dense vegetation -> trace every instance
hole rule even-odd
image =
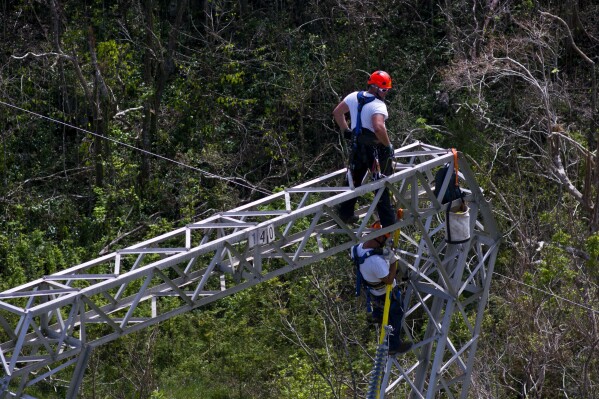
[[[498,261],[471,394],[472,398],[599,398],[599,185],[597,93],[597,64],[599,60],[599,4],[590,0],[208,0],[198,1],[176,0],[1,0],[0,57],[0,204],[0,291],[144,239],[342,166],[346,152],[330,111],[347,92],[364,87],[369,72],[381,68],[392,74],[395,88],[388,97],[391,116],[387,125],[396,147],[417,140],[444,147],[456,147],[468,156],[506,237]],[[374,335],[351,298],[352,278],[346,259],[339,257],[247,291],[133,336],[127,336],[94,352],[82,389],[81,398],[342,398],[363,396]],[[43,398],[64,397],[64,381],[41,384],[36,394]]]

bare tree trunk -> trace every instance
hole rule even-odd
[[[241,18],[245,18],[247,14],[248,10],[248,1],[246,0],[239,0],[240,12],[240,14]]]
[[[58,0],[53,0],[49,2],[52,15],[53,30],[54,38],[53,43],[56,53],[61,61],[64,58],[68,59],[74,67],[76,75],[83,90],[87,101],[88,111],[93,115],[93,128],[95,132],[94,140],[93,153],[95,168],[96,185],[102,186],[104,181],[104,174],[102,162],[103,136],[105,135],[107,119],[105,117],[102,104],[106,104],[106,109],[109,109],[111,101],[107,86],[104,81],[98,65],[95,49],[95,41],[93,29],[90,22],[88,26],[88,44],[90,55],[91,64],[94,69],[93,88],[91,92],[81,69],[76,54],[68,55],[63,53],[60,42],[60,24],[61,6]],[[66,99],[66,91],[63,91],[65,97]]]
[[[94,139],[93,154],[95,167],[96,185],[102,187],[104,183],[104,173],[102,161],[103,135],[105,135],[103,115],[101,104],[101,88],[102,86],[100,73],[94,73],[94,97],[91,103],[93,114],[93,126],[95,133]],[[88,27],[88,43],[91,56],[92,64],[97,66],[97,61],[95,51],[95,39],[93,29],[90,24]]]
[[[584,53],[576,44],[571,30],[568,24],[560,17],[546,12],[539,12],[542,16],[551,18],[557,21],[567,32],[569,41],[569,45],[573,52],[578,55],[589,65],[591,74],[591,114],[588,138],[589,146],[595,141],[599,151],[599,132],[595,132],[596,128],[596,124],[597,106],[596,102],[597,94],[596,69],[595,62]],[[587,206],[592,206],[590,228],[591,232],[595,232],[599,231],[599,190],[597,190],[594,203],[591,205],[590,198],[584,198],[583,201]],[[592,186],[596,189],[599,187],[599,162],[595,162],[595,172],[592,178],[584,180],[587,182],[592,182]],[[593,191],[589,187],[585,187],[584,192],[589,194]]]
[[[58,65],[58,69],[59,79],[61,83],[61,102],[63,114],[67,115],[68,101],[68,92],[66,88],[67,87],[65,75],[65,67],[63,58],[59,57],[57,61]],[[55,2],[51,0],[50,5],[52,12],[51,14],[53,35],[53,45],[56,51],[59,53],[61,32],[60,27],[60,21]],[[66,128],[63,124],[62,131],[63,135],[62,140],[62,156],[63,170],[67,178],[66,169],[67,169],[66,164]]]
[[[176,10],[176,18],[170,30],[166,49],[163,49],[160,43],[158,34],[154,32],[153,0],[145,0],[143,5],[146,27],[144,62],[144,80],[148,87],[153,88],[153,93],[149,96],[144,105],[144,119],[142,129],[142,149],[147,152],[142,154],[142,162],[140,180],[142,187],[150,177],[149,153],[158,128],[158,117],[162,99],[168,78],[174,73],[175,69],[173,58],[176,42],[177,33],[182,22],[187,5],[187,0],[178,0]]]
[[[153,0],[144,0],[143,5],[143,10],[145,21],[145,27],[146,31],[145,40],[145,50],[143,60],[143,79],[147,88],[153,87],[153,80],[154,70],[152,52],[155,48],[153,27],[154,23],[153,14]],[[144,151],[150,151],[152,136],[152,117],[155,112],[154,105],[153,96],[148,96],[144,105],[144,118],[142,128],[141,146]],[[147,153],[142,153],[140,181],[142,187],[150,176],[149,157]]]
[[[457,52],[462,56],[462,46],[458,43],[457,36],[453,19],[453,16],[451,8],[453,3],[449,0],[445,0],[445,4],[442,10],[443,14],[444,14],[446,19],[445,30],[449,43],[453,44],[456,48]]]
[[[592,92],[591,105],[592,109],[589,134],[594,140],[596,144],[598,152],[596,152],[595,161],[595,173],[592,180],[593,182],[593,186],[597,192],[597,194],[594,205],[594,212],[591,226],[591,230],[593,233],[599,231],[599,163],[596,158],[599,156],[599,129],[597,129],[597,92],[596,71],[596,67],[593,63],[591,66],[592,70]]]

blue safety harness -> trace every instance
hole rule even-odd
[[[361,116],[361,112],[364,106],[365,105],[375,100],[377,98],[374,96],[366,96],[364,91],[357,92],[358,106],[358,115],[355,128],[353,130],[354,134],[356,137],[360,135],[362,128]]]
[[[374,96],[366,96],[364,91],[360,91],[357,93],[358,105],[358,112],[357,117],[356,124],[353,130],[353,137],[352,144],[354,151],[357,147],[357,143],[358,139],[362,131],[361,112],[364,106],[365,105],[375,100],[377,98]]]

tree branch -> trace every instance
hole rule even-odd
[[[53,56],[59,57],[71,60],[71,57],[67,55],[62,53],[52,52],[40,53],[28,52],[21,56],[13,55],[11,55],[11,58],[19,60],[22,60],[30,56],[38,58],[43,58]]]
[[[568,35],[570,43],[577,53],[588,63],[594,66],[595,62],[588,57],[576,44],[573,37],[572,33],[567,23],[563,19],[558,16],[542,11],[538,12],[543,16],[548,17],[554,19],[560,23],[565,29]]]

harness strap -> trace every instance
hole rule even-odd
[[[371,102],[377,98],[375,97],[365,96],[364,91],[359,91],[357,94],[358,103],[357,116],[356,124],[353,130],[352,147],[354,151],[357,151],[358,141],[358,137],[361,133],[362,129],[361,113],[363,106]]]
[[[364,92],[360,91],[357,95],[358,103],[358,114],[356,122],[356,125],[354,129],[354,134],[356,137],[360,134],[362,129],[361,113],[363,106],[371,102],[377,98],[375,97],[365,96]]]
[[[451,148],[454,158],[454,162],[455,178],[455,186],[459,186],[458,175],[459,168],[458,163],[458,154],[456,149],[455,148]]]
[[[372,178],[374,180],[378,180],[382,177],[379,159],[378,151],[376,147],[374,147],[373,150],[373,163],[371,168]]]

